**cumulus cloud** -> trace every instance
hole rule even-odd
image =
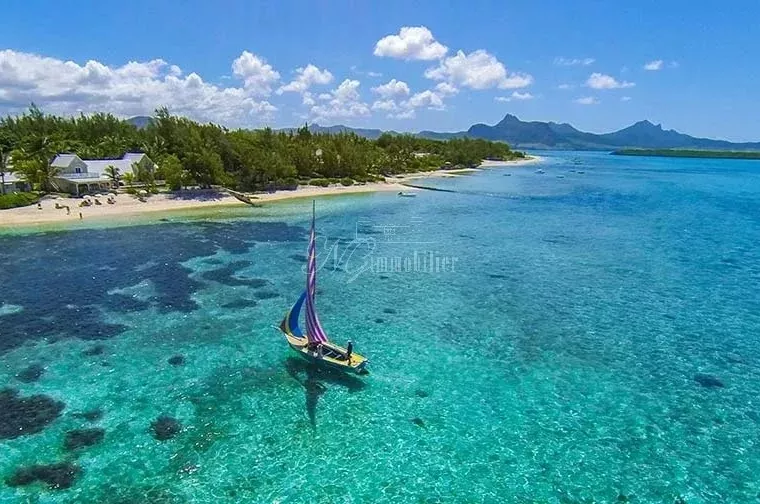
[[[599,73],[593,73],[586,82],[587,86],[593,89],[612,89],[629,88],[635,86],[635,83],[624,81],[618,81],[611,76]]]
[[[621,101],[626,102],[632,100],[632,97],[628,96],[623,96],[622,98],[621,96]]]
[[[444,110],[445,106],[443,101],[443,97],[437,93],[431,90],[424,90],[426,91],[419,92],[413,95],[407,100],[401,103],[403,107],[409,109],[416,109],[425,107],[434,110]]]
[[[374,51],[374,56],[387,57],[408,60],[434,60],[442,58],[447,53],[448,48],[435,40],[430,30],[422,25],[417,27],[402,27],[397,35],[389,35],[381,39],[376,43]]]
[[[409,86],[405,82],[392,79],[385,84],[372,88],[372,91],[386,99],[401,96],[405,96],[410,94]]]
[[[366,116],[370,114],[370,109],[368,105],[362,101],[358,90],[360,85],[358,80],[346,79],[335,89],[328,94],[322,102],[311,107],[310,112],[313,117],[319,120],[341,118],[348,118]],[[319,99],[323,99],[322,94]]]
[[[443,59],[437,67],[428,68],[425,72],[425,76],[430,79],[446,81],[453,86],[466,87],[479,90],[497,87],[503,89],[512,89],[526,87],[534,81],[531,75],[516,73],[508,74],[506,67],[495,57],[484,50],[477,50],[467,55],[461,50],[453,56]]]
[[[210,121],[233,125],[245,125],[268,118],[277,108],[261,98],[271,93],[271,87],[279,78],[279,74],[260,57],[245,51],[232,64],[233,74],[243,82],[242,87],[220,87],[209,83],[193,72],[183,77],[184,72],[178,67],[159,59],[143,62],[128,62],[120,66],[109,66],[90,60],[84,64],[12,50],[2,50],[0,54],[0,109],[7,113],[18,113],[34,101],[47,112],[64,115],[108,111],[120,116],[149,115],[158,107],[166,106],[174,113],[190,117],[200,121]]]
[[[595,105],[600,103],[596,98],[592,96],[587,96],[589,97],[582,97],[575,100],[574,101],[575,103],[583,105]]]
[[[495,101],[502,102],[509,102],[517,100],[518,101],[524,101],[533,99],[535,96],[528,92],[523,93],[515,91],[508,97],[500,96],[494,97]]]
[[[304,91],[302,94],[302,101],[303,105],[307,106],[311,106],[315,105],[316,102],[313,97],[312,93],[308,91]]]
[[[232,66],[233,74],[237,77],[243,79],[245,88],[253,94],[267,96],[271,93],[271,86],[280,79],[280,74],[276,71],[262,58],[248,51],[243,51],[239,57],[234,60]]]
[[[568,58],[558,57],[554,59],[554,64],[560,66],[579,66],[577,65],[586,66],[590,65],[595,62],[595,58]]]
[[[561,84],[556,87],[561,90],[565,90],[572,89],[573,87],[572,85],[568,84]]]
[[[398,106],[394,100],[389,99],[387,100],[381,100],[375,101],[372,105],[372,110],[391,111],[398,110]]]
[[[460,91],[456,87],[447,82],[439,82],[435,87],[435,92],[442,96],[451,96],[455,95]]]
[[[296,78],[288,84],[282,86],[277,90],[277,94],[281,94],[285,92],[292,92],[303,93],[309,89],[312,85],[325,85],[331,83],[333,79],[333,75],[327,70],[321,70],[313,64],[309,64],[305,67],[296,68]]]
[[[657,71],[662,69],[664,64],[663,60],[655,60],[645,64],[643,68],[646,70],[651,71]]]

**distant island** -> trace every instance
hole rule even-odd
[[[465,131],[449,132],[421,131],[412,135],[416,137],[437,140],[445,140],[466,138],[487,140],[506,143],[513,149],[552,150],[590,150],[605,151],[636,148],[642,149],[724,150],[729,151],[760,151],[760,142],[733,142],[722,140],[695,137],[670,129],[664,129],[662,125],[643,120],[617,131],[599,134],[581,131],[566,123],[535,121],[523,121],[511,114],[507,114],[495,125],[475,124]],[[384,134],[404,135],[393,131],[385,131],[378,129],[354,128],[343,125],[323,126],[316,124],[309,124],[309,130],[313,133],[352,133],[370,139],[377,139]],[[146,117],[133,118],[136,125],[145,123]],[[286,128],[285,131],[297,131],[297,128]]]
[[[736,159],[760,159],[760,151],[728,151],[706,150],[668,149],[621,149],[610,153],[614,155],[631,156],[671,157],[696,158]]]

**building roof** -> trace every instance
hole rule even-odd
[[[75,154],[58,154],[51,163],[51,166],[55,167],[64,168],[69,166],[73,161],[77,159],[81,161],[81,159]]]
[[[129,153],[129,152],[124,154],[123,159],[125,160],[129,160],[132,162],[137,162],[141,161],[142,158],[146,156],[146,154],[144,153]]]
[[[19,176],[14,173],[8,172],[4,172],[4,179],[6,184],[20,182],[18,181],[22,181],[26,180],[24,178]]]
[[[87,172],[91,174],[105,174],[107,166],[113,166],[118,169],[121,174],[132,172],[132,164],[134,161],[127,159],[116,159],[114,160],[85,160],[87,167]]]

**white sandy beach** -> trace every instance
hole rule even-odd
[[[94,205],[87,207],[78,207],[83,199],[69,198],[46,199],[41,200],[42,210],[38,209],[36,205],[4,210],[0,210],[0,228],[71,222],[76,222],[82,220],[107,220],[113,217],[122,217],[147,213],[209,208],[224,206],[245,206],[231,195],[220,192],[214,199],[179,197],[169,194],[152,195],[144,202],[129,194],[117,194],[115,204],[107,204],[103,198],[102,205]],[[459,170],[443,170],[406,174],[398,178],[388,178],[386,182],[371,183],[351,186],[334,185],[329,187],[301,186],[292,191],[282,191],[254,195],[257,203],[264,203],[299,198],[386,191],[415,191],[401,184],[406,181],[423,178],[444,176],[453,177],[487,168],[523,166],[541,161],[540,157],[532,157],[526,160],[504,162],[484,161],[480,168]],[[71,211],[68,215],[65,209],[55,209],[56,203],[63,206],[68,205]]]

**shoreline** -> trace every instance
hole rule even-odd
[[[246,204],[241,202],[231,195],[221,190],[212,196],[198,192],[194,198],[192,192],[173,194],[159,194],[151,196],[143,203],[134,196],[126,194],[117,194],[115,205],[107,204],[103,199],[103,204],[86,207],[78,207],[82,199],[76,198],[45,198],[41,200],[42,210],[38,210],[36,205],[0,210],[0,233],[19,229],[42,230],[50,226],[54,229],[66,229],[88,223],[107,224],[111,220],[142,216],[158,216],[184,210],[212,210],[220,208],[247,208]],[[483,161],[479,167],[454,170],[439,170],[406,174],[396,177],[388,177],[385,182],[378,182],[349,186],[335,185],[327,187],[303,186],[291,191],[277,191],[273,193],[252,194],[246,193],[254,198],[256,204],[262,204],[304,198],[382,192],[418,191],[401,184],[405,181],[437,177],[458,177],[497,167],[518,167],[539,162],[544,158],[530,155],[529,159],[509,161]],[[69,206],[72,212],[68,215],[65,209],[54,209],[55,203]]]

